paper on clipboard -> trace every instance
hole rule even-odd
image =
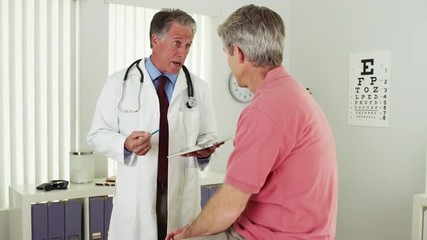
[[[177,153],[172,154],[167,157],[170,158],[171,158],[194,152],[197,151],[212,147],[212,146],[217,145],[233,138],[235,136],[233,135],[220,139],[210,140],[209,141],[200,143],[197,145],[183,149]]]

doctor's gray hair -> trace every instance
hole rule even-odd
[[[253,63],[258,67],[276,67],[282,65],[283,56],[285,33],[285,26],[281,17],[275,12],[267,7],[257,6],[252,4],[242,7],[237,10],[228,17],[223,24],[218,27],[218,34],[223,41],[226,50],[231,55],[233,55],[233,44],[238,46],[243,52],[248,59],[249,62]]]
[[[179,9],[163,9],[154,15],[150,25],[149,37],[150,43],[150,47],[152,47],[151,40],[151,36],[156,35],[161,38],[169,31],[173,23],[177,23],[181,25],[189,27],[192,31],[193,35],[197,32],[197,25],[194,19],[190,15],[183,11]]]

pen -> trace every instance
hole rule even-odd
[[[150,134],[152,135],[157,134],[155,133],[159,132],[159,129],[158,129],[154,131]]]

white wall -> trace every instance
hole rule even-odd
[[[81,18],[80,27],[81,31],[80,42],[80,76],[79,91],[80,97],[78,117],[80,130],[78,136],[78,145],[77,149],[89,149],[86,139],[86,136],[90,128],[96,101],[108,75],[108,5],[102,0],[93,0],[89,1],[81,1]],[[95,153],[96,162],[95,160],[96,168],[95,177],[103,177],[107,175],[108,168],[106,159]]]
[[[293,75],[313,90],[314,94],[324,109],[332,126],[337,142],[339,166],[339,203],[337,240],[409,240],[410,236],[412,194],[424,192],[427,131],[427,66],[427,28],[426,1],[420,0],[397,1],[381,0],[336,1],[332,0],[317,1],[299,0],[291,3],[291,30],[288,34],[292,40],[290,71]],[[355,127],[347,125],[347,102],[348,96],[349,54],[355,52],[376,51],[390,48],[392,54],[391,73],[391,93],[390,128]]]

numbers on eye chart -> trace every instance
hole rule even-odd
[[[351,54],[350,59],[349,91],[348,112],[348,121],[350,125],[378,127],[389,127],[390,95],[390,61],[391,55],[390,51],[382,51],[378,52]]]

